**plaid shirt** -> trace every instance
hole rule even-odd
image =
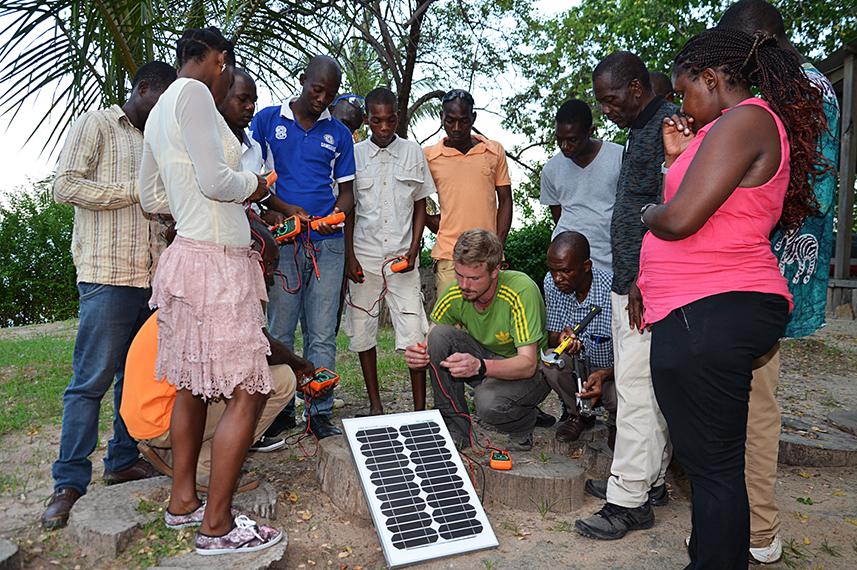
[[[592,320],[580,336],[581,340],[593,366],[600,368],[607,368],[613,366],[612,322],[611,290],[613,277],[612,273],[592,267],[593,281],[588,295],[582,303],[578,303],[575,295],[561,292],[556,286],[549,272],[544,279],[544,288],[547,312],[547,330],[553,332],[561,332],[564,328],[577,325],[584,319],[593,305],[601,307],[602,312]]]

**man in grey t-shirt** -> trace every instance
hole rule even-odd
[[[564,231],[576,231],[585,235],[591,246],[591,258],[594,268],[612,272],[612,259],[610,227],[619,174],[621,169],[623,149],[620,145],[591,138],[595,131],[591,109],[584,101],[573,99],[564,103],[556,114],[555,134],[560,152],[547,162],[542,172],[540,202],[550,207],[556,227],[552,235],[552,239]]]

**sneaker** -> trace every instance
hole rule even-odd
[[[508,445],[506,450],[513,451],[530,451],[533,446],[533,441],[532,432],[522,437],[514,437],[510,436]]]
[[[286,441],[282,438],[274,437],[266,437],[264,435],[249,448],[249,452],[270,452],[278,450],[282,448],[286,445]]]
[[[778,532],[769,546],[761,548],[749,548],[749,562],[756,564],[772,564],[780,561],[782,557],[782,541]]]
[[[653,509],[648,501],[638,508],[626,508],[607,502],[601,510],[588,519],[575,521],[575,527],[579,534],[587,537],[605,540],[614,540],[622,538],[628,531],[633,530],[647,529],[653,527],[655,519]]]
[[[591,495],[603,500],[607,500],[607,488],[608,482],[605,480],[594,480],[590,479],[585,482],[584,490]],[[659,486],[651,487],[649,494],[649,502],[654,506],[665,506],[669,501],[669,495],[665,483]]]
[[[279,542],[282,538],[283,533],[278,529],[267,526],[258,526],[256,522],[243,515],[237,515],[234,520],[234,525],[230,531],[224,535],[213,537],[197,532],[195,540],[196,552],[201,555],[211,555],[252,552],[269,548]]]
[[[204,517],[207,501],[204,501],[192,512],[182,515],[177,515],[170,513],[168,509],[165,511],[164,518],[165,525],[169,528],[174,530],[192,526],[201,526]],[[240,513],[235,509],[231,509],[232,516],[235,517]]]
[[[167,508],[164,514],[164,522],[167,527],[174,530],[192,526],[197,526],[201,525],[204,517],[206,503],[204,500],[197,508],[189,513],[181,515],[177,515],[170,512]]]

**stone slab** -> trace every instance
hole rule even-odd
[[[853,436],[857,436],[857,412],[853,411],[835,411],[828,414],[828,421],[831,426]]]
[[[583,431],[577,441],[571,442],[560,442],[554,438],[556,427],[552,428],[552,433],[550,438],[545,440],[546,447],[545,448],[547,452],[564,455],[568,457],[576,458],[580,457],[584,449],[588,444],[602,440],[606,441],[608,434],[608,429],[605,423],[599,418],[593,426]]]
[[[794,418],[783,417],[783,432],[780,437],[779,450],[779,462],[788,465],[811,467],[840,467],[857,466],[857,437],[828,426],[815,426]]]
[[[71,535],[75,537],[81,548],[99,555],[114,557],[128,546],[136,531],[160,515],[154,513],[144,514],[135,510],[140,500],[160,492],[169,495],[172,480],[168,477],[158,477],[106,487],[91,487],[89,492],[77,502],[71,512],[68,528]],[[268,518],[276,518],[277,492],[269,483],[262,481],[257,489],[236,495],[232,506],[245,513],[251,513]]]
[[[371,515],[345,435],[325,438],[319,441],[318,464],[316,471],[320,485],[320,490],[327,495],[336,506],[350,517],[352,516],[371,522]]]
[[[204,556],[194,553],[190,553],[162,560],[159,566],[150,568],[147,570],[178,569],[197,570],[203,568],[210,570],[263,570],[273,567],[281,567],[280,563],[284,561],[288,544],[288,536],[285,529],[281,529],[284,534],[280,542],[270,548],[256,552],[211,556]]]
[[[478,459],[485,474],[484,503],[487,507],[493,503],[517,510],[529,512],[539,512],[548,508],[553,513],[567,513],[575,511],[583,506],[584,471],[575,460],[560,454],[553,454],[546,452],[511,452],[512,462],[512,469],[507,471],[494,470],[489,466],[491,454],[487,453]]]
[[[21,556],[18,546],[13,542],[4,538],[0,538],[0,570],[21,570],[23,567]]]

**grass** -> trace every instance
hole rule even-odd
[[[62,416],[62,394],[72,375],[71,364],[74,340],[49,336],[42,336],[28,339],[0,341],[0,436],[13,432],[32,431],[46,424],[59,424]],[[112,399],[108,403],[112,415]]]
[[[143,499],[138,504],[135,510],[146,515],[152,515],[150,521],[143,527],[141,535],[124,551],[117,558],[118,567],[141,568],[155,567],[165,558],[177,556],[194,551],[194,538],[197,528],[189,528],[174,530],[167,528],[163,520],[163,515],[165,508],[163,500],[151,500]]]

